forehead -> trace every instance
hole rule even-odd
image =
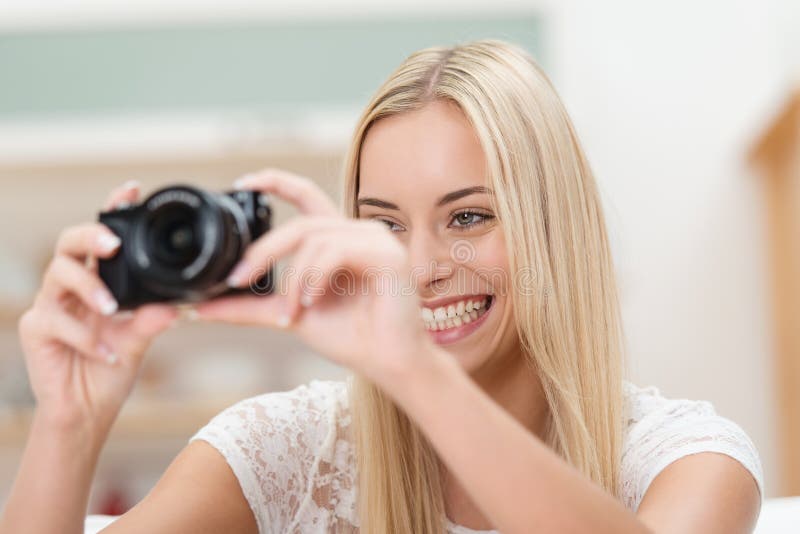
[[[403,207],[406,202],[418,203],[423,199],[431,205],[444,194],[457,189],[474,186],[487,186],[487,179],[485,158],[477,136],[466,117],[454,103],[436,101],[419,110],[396,115],[379,120],[370,128],[362,147],[360,162],[359,196],[375,197],[392,201]]]

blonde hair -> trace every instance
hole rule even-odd
[[[548,404],[548,421],[545,442],[573,467],[617,497],[623,415],[623,335],[613,263],[595,179],[564,107],[544,72],[523,48],[503,41],[486,39],[450,47],[432,47],[412,53],[389,77],[369,103],[358,121],[344,167],[344,208],[350,217],[358,217],[357,200],[361,146],[371,125],[382,118],[419,109],[438,99],[457,104],[476,132],[485,154],[496,214],[503,228],[512,272],[533,272],[534,292],[510,291],[522,353],[536,370]],[[444,532],[443,466],[422,432],[378,387],[363,378],[354,375],[349,386],[357,457],[360,531],[372,534],[411,534]]]

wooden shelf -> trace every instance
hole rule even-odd
[[[781,495],[800,495],[800,457],[797,453],[800,448],[800,330],[800,246],[796,237],[800,234],[800,141],[800,86],[788,98],[783,108],[763,134],[750,154],[751,161],[762,177],[765,193],[771,282],[771,300],[774,335],[775,404],[778,410],[778,447],[782,468],[780,486]]]
[[[213,417],[225,408],[252,394],[246,393],[237,396],[196,399],[171,399],[135,400],[124,406],[109,436],[109,441],[128,440],[186,439],[203,426]],[[24,446],[33,415],[33,407],[14,410],[4,413],[0,412],[0,447],[17,448]]]

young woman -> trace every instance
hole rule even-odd
[[[355,371],[347,383],[314,381],[291,391],[258,395],[226,409],[195,435],[144,500],[108,527],[107,532],[379,533],[390,534],[501,532],[506,533],[751,532],[759,512],[763,482],[758,455],[745,433],[706,402],[664,399],[655,388],[639,388],[623,379],[623,339],[612,260],[596,184],[568,116],[545,75],[523,49],[501,41],[482,40],[450,48],[430,48],[412,54],[379,89],[358,122],[344,170],[344,216],[312,181],[272,168],[241,179],[236,186],[270,193],[296,204],[302,214],[253,243],[228,282],[241,287],[267,263],[290,256],[295,275],[277,295],[223,297],[195,306],[198,318],[290,330],[322,355]],[[119,409],[131,389],[149,341],[176,320],[176,310],[167,305],[147,305],[122,318],[87,258],[112,256],[120,244],[104,226],[89,224],[64,230],[34,306],[20,320],[20,331],[37,407],[28,444],[0,526],[0,533],[80,532],[96,460]],[[135,186],[114,191],[108,206],[138,198]]]

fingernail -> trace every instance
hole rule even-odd
[[[277,325],[281,328],[286,328],[288,327],[290,323],[290,319],[288,315],[283,314],[278,317],[277,321]]]
[[[181,305],[178,309],[178,314],[175,319],[176,323],[178,319],[192,321],[196,320],[198,317],[198,312],[193,306],[189,305]]]
[[[254,174],[248,174],[239,178],[234,181],[233,185],[235,189],[241,189],[246,187],[250,181],[254,178]]]
[[[310,295],[304,294],[303,296],[302,294],[300,301],[302,305],[302,306],[307,307],[305,308],[310,307],[312,303],[312,299]]]
[[[130,189],[139,188],[141,184],[138,180],[128,180],[122,185],[123,189],[130,190]]]
[[[237,287],[241,285],[244,281],[247,276],[249,268],[248,264],[240,264],[234,268],[227,278],[226,283],[231,287]]]
[[[106,252],[111,252],[121,245],[121,240],[118,236],[113,234],[103,233],[98,239],[99,246],[102,250]]]
[[[108,346],[101,342],[98,346],[98,351],[105,359],[108,364],[113,365],[118,361],[118,357]]]
[[[106,316],[111,315],[118,309],[118,304],[114,298],[104,289],[99,289],[95,291],[94,296],[95,302],[97,303],[101,313]]]

